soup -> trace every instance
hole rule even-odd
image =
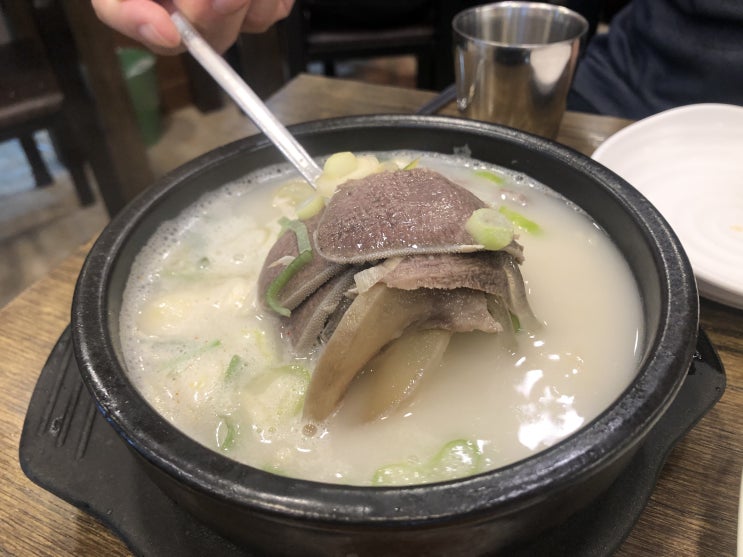
[[[294,217],[302,190],[285,167],[270,168],[206,195],[191,208],[159,229],[136,259],[127,284],[121,316],[121,337],[128,374],[146,399],[173,424],[203,444],[247,464],[283,475],[326,482],[362,485],[386,485],[434,482],[501,467],[547,448],[591,421],[618,397],[636,373],[642,330],[641,300],[629,268],[606,234],[575,206],[529,177],[462,157],[407,152],[374,154],[383,167],[415,166],[433,169],[469,190],[486,203],[505,208],[519,235],[525,258],[521,267],[530,305],[542,326],[512,334],[454,333],[439,364],[423,376],[412,395],[391,412],[373,420],[362,419],[368,375],[357,376],[334,414],[310,433],[302,414],[304,397],[322,348],[295,355],[281,334],[278,316],[257,299],[257,281],[265,259],[280,233],[279,217]]]

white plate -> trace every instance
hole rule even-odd
[[[646,196],[663,215],[677,234],[692,264],[702,296],[743,310],[743,107],[723,104],[696,104],[668,110],[632,124],[607,139],[593,154],[593,158],[621,176]]]

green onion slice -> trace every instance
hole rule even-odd
[[[505,184],[505,177],[488,170],[477,170],[473,173],[479,177],[484,178],[493,182],[497,184]]]
[[[233,378],[236,374],[237,375],[242,368],[244,364],[242,358],[238,355],[233,355],[227,366],[224,376],[224,378],[228,380]]]
[[[285,233],[288,229],[295,233],[299,255],[293,259],[269,285],[266,292],[266,303],[271,309],[280,315],[287,317],[292,313],[289,309],[281,305],[278,299],[279,293],[291,278],[304,266],[312,260],[312,249],[307,228],[305,224],[299,220],[291,220],[283,217],[278,221],[282,228],[281,234]]]
[[[534,234],[540,234],[542,231],[541,227],[535,222],[529,219],[520,213],[502,204],[499,208],[499,212],[510,220],[515,225],[529,233]]]
[[[415,158],[403,167],[403,170],[411,170],[417,167],[419,163],[420,159],[421,158]]]
[[[224,451],[229,451],[234,446],[237,436],[237,425],[227,416],[222,415],[216,429],[216,440],[219,448]]]
[[[465,224],[465,229],[473,238],[477,243],[482,245],[487,250],[496,251],[502,249],[512,242],[514,234],[512,222],[497,210],[492,208],[482,208],[474,211]]]
[[[318,194],[314,194],[296,206],[296,213],[299,220],[305,221],[318,214],[324,209],[325,205],[324,198]]]

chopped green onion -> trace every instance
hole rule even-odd
[[[296,210],[297,218],[303,221],[307,220],[321,212],[325,206],[324,198],[318,194],[314,194],[306,199],[297,206]]]
[[[415,168],[419,165],[420,158],[416,158],[403,167],[403,170],[410,170]]]
[[[358,158],[352,153],[348,151],[335,153],[328,158],[324,164],[323,169],[323,173],[331,177],[340,177],[345,176],[356,170],[359,164]]]
[[[447,443],[429,462],[429,466],[434,477],[442,479],[448,479],[476,473],[481,469],[481,464],[482,455],[480,450],[476,444],[472,441],[464,439],[459,439]]]
[[[446,480],[478,473],[482,468],[482,453],[475,442],[465,439],[458,439],[447,443],[431,458],[426,462],[418,464],[406,462],[383,466],[377,469],[372,478],[372,485],[398,485]]]
[[[302,409],[306,392],[310,379],[310,372],[306,367],[296,364],[290,364],[274,368],[253,377],[248,381],[245,391],[247,401],[250,407],[249,411],[252,422],[262,428],[267,429],[290,417],[298,415]]]
[[[505,184],[505,177],[488,170],[477,170],[473,173],[479,177],[484,178],[493,182],[497,184]]]
[[[516,333],[517,332],[521,331],[521,325],[518,316],[510,312],[509,313],[513,329]]]
[[[495,251],[505,248],[513,239],[513,226],[512,222],[498,211],[492,208],[482,208],[474,211],[465,224],[465,228],[477,243],[483,246],[488,250]]]
[[[311,245],[306,225],[302,222],[298,220],[291,220],[285,217],[279,218],[279,223],[282,228],[280,235],[284,233],[288,230],[291,230],[295,234],[297,241],[298,251],[300,255],[306,251],[311,251]]]
[[[504,205],[499,207],[499,212],[510,220],[515,225],[534,235],[542,233],[541,227],[535,222],[529,219],[520,213],[511,209]]]
[[[296,237],[299,255],[293,259],[269,285],[266,292],[266,303],[271,309],[280,315],[287,317],[291,314],[290,310],[282,306],[278,300],[278,296],[280,292],[286,284],[301,268],[312,260],[312,250],[306,225],[302,222],[298,220],[292,220],[282,217],[279,221],[282,227],[282,234],[287,230],[293,231]]]
[[[302,409],[307,388],[311,378],[311,374],[307,367],[292,363],[275,369],[276,372],[282,373],[293,379],[295,384],[292,391],[296,396],[296,403],[289,413],[295,415],[299,414]]]
[[[311,374],[308,368],[300,364],[294,363],[290,363],[285,365],[274,368],[274,371],[281,373],[285,373],[290,375],[295,376],[300,379],[305,383],[309,383],[311,376]]]
[[[224,451],[228,451],[234,446],[237,436],[237,427],[228,416],[220,416],[220,420],[217,426],[216,433],[216,440],[218,448]]]
[[[278,299],[279,292],[294,275],[306,264],[312,259],[312,255],[311,251],[301,252],[289,265],[287,265],[268,287],[266,293],[266,302],[271,309],[280,315],[287,317],[291,315],[291,311],[287,308],[282,306]]]
[[[282,204],[282,202],[294,207],[296,206],[309,197],[315,194],[315,189],[302,179],[297,179],[284,183],[277,191],[274,197],[274,205]]]
[[[242,368],[244,363],[242,359],[239,355],[233,355],[228,365],[224,375],[224,378],[228,380],[233,378]]]
[[[179,355],[169,361],[163,366],[162,371],[167,372],[169,376],[173,376],[179,373],[183,370],[183,365],[191,360],[200,356],[210,350],[221,346],[221,340],[215,340],[210,342],[206,342]]]

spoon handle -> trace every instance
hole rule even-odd
[[[186,19],[182,14],[176,11],[171,14],[171,18],[179,31],[186,47],[193,56],[232,98],[236,103],[251,119],[254,123],[275,145],[313,187],[322,171],[304,149],[246,83],[220,55],[216,53]]]

